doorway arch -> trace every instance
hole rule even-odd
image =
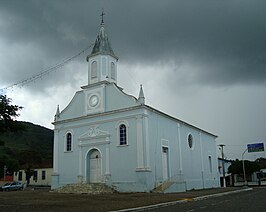
[[[95,149],[91,149],[88,153],[87,156],[87,182],[92,183],[100,183],[101,181],[101,173],[102,173],[101,169],[102,165],[101,154],[99,150]]]

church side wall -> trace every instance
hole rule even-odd
[[[206,134],[198,130],[192,128],[185,125],[181,125],[180,129],[181,139],[181,149],[182,154],[183,168],[184,177],[186,181],[187,190],[196,189],[209,188],[218,186],[217,171],[216,143],[214,137]],[[193,143],[192,148],[189,147],[188,142],[188,135],[191,134],[193,138]],[[209,156],[211,156],[211,162],[209,163]],[[210,167],[210,163],[211,164],[211,170]]]
[[[202,175],[201,146],[199,132],[186,126],[181,124],[180,131],[181,136],[182,150],[183,172],[187,187],[187,190],[194,189],[199,189],[204,187],[204,179]],[[193,139],[193,144],[192,148],[189,147],[188,142],[188,135],[191,134]]]
[[[202,133],[201,136],[202,136],[201,140],[202,138],[203,164],[204,164],[203,169],[204,177],[205,181],[204,184],[204,188],[208,188],[219,187],[220,185],[218,167],[218,158],[216,152],[217,146],[215,140],[210,136],[206,134]]]
[[[177,128],[175,122],[157,114],[149,111],[149,128],[150,150],[150,154],[151,168],[153,173],[152,177],[153,183],[153,188],[154,188],[161,184],[165,181],[163,171],[163,148],[167,149],[168,157],[168,172],[169,178],[174,178],[174,177],[178,178],[180,166],[179,167],[178,152]]]
[[[151,159],[151,168],[154,173],[153,177],[154,187],[158,186],[165,181],[165,177],[163,163],[163,151],[167,151],[168,155],[168,177],[169,181],[176,182],[179,186],[184,182],[184,186],[179,187],[180,190],[184,189],[186,190],[219,187],[219,182],[217,176],[217,167],[216,146],[215,137],[190,126],[164,116],[153,112],[149,112],[150,155]],[[188,144],[188,137],[191,133],[193,140],[193,146],[190,148]]]

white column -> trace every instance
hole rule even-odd
[[[53,160],[53,170],[54,174],[58,174],[58,162],[59,146],[59,130],[55,129],[54,130],[54,145]]]
[[[54,144],[53,161],[53,172],[51,178],[51,189],[55,189],[59,187],[59,169],[58,171],[59,164],[59,146],[59,130],[55,129],[54,130]]]
[[[81,183],[83,182],[82,167],[82,148],[81,144],[78,145],[79,151],[79,159],[78,174],[78,182]]]
[[[205,187],[204,184],[204,163],[203,154],[202,139],[202,134],[200,131],[199,135],[200,143],[201,159],[201,167],[202,181],[203,189]]]
[[[105,175],[110,175],[110,141],[108,136],[106,139],[107,144],[105,145],[106,147],[106,166]]]
[[[144,154],[143,145],[144,147],[143,142],[143,118],[141,115],[136,117],[137,121],[137,169],[141,170],[144,169],[144,157],[143,152]]]
[[[147,169],[150,169],[150,156],[149,152],[150,154],[149,149],[150,151],[149,144],[149,135],[148,122],[148,118],[146,115],[144,118],[144,125],[145,131],[144,129],[145,135],[145,139],[146,147],[145,145],[146,150],[145,153],[146,163],[145,166],[146,164],[145,168]]]
[[[182,158],[182,150],[181,146],[182,148],[181,143],[181,128],[180,130],[181,126],[178,122],[177,127],[178,138],[179,150],[179,163],[180,167],[179,171],[181,175],[182,173],[183,168],[181,167],[183,167]]]

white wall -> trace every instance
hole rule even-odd
[[[37,169],[33,169],[34,172],[37,173],[37,179],[32,176],[31,176],[29,185],[47,186],[51,186],[51,177],[53,169],[54,168],[39,168]],[[14,181],[20,181],[25,184],[27,183],[26,180],[26,175],[25,170],[19,170],[19,171],[14,173]],[[19,179],[20,172],[22,177],[23,178]],[[44,175],[41,174],[44,172]]]

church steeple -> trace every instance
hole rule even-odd
[[[100,54],[109,54],[118,59],[115,55],[111,46],[111,44],[108,38],[108,36],[105,30],[104,26],[103,17],[100,25],[100,29],[98,34],[92,51],[90,57],[91,55]],[[104,14],[100,15],[103,16]]]
[[[117,65],[118,57],[115,55],[110,42],[107,34],[105,30],[103,17],[105,14],[102,10],[100,29],[95,41],[94,46],[90,55],[87,56],[87,60],[89,64],[88,84],[91,84],[106,80],[110,82],[117,82]]]

